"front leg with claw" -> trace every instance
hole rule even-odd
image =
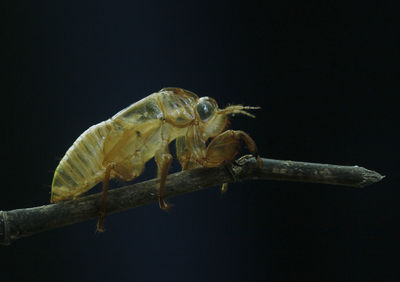
[[[259,167],[263,166],[262,165],[261,160],[259,156],[257,151],[257,147],[253,139],[246,133],[242,131],[227,130],[214,138],[210,143],[207,148],[205,156],[201,161],[201,164],[206,167],[215,167],[220,165],[225,162],[233,162],[235,158],[239,151],[240,146],[242,141],[245,143],[248,149],[257,159]],[[223,183],[221,191],[223,193],[227,191],[227,183]]]

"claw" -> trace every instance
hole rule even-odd
[[[171,208],[171,205],[166,202],[165,200],[160,198],[159,201],[160,210],[161,209],[167,211]]]
[[[259,169],[263,168],[263,164],[262,160],[258,154],[256,157],[256,158],[258,166],[258,168],[261,168]]]
[[[221,188],[221,195],[225,194],[227,192],[228,188],[228,183],[224,183]]]
[[[103,222],[104,220],[105,213],[101,211],[99,214],[99,218],[97,223],[96,230],[97,232],[102,233],[105,231]]]

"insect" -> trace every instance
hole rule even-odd
[[[183,89],[169,87],[150,95],[119,112],[111,118],[89,128],[74,142],[60,162],[55,172],[52,184],[51,199],[52,203],[76,198],[92,188],[98,183],[103,182],[103,189],[97,228],[102,233],[109,180],[115,178],[130,181],[137,177],[143,172],[145,163],[154,157],[157,164],[160,182],[158,198],[161,209],[168,209],[169,205],[163,198],[165,183],[167,174],[173,158],[167,145],[175,139],[177,156],[183,170],[192,169],[198,167],[215,167],[225,162],[233,161],[238,152],[242,140],[246,144],[250,152],[258,157],[256,145],[249,135],[242,131],[225,130],[230,115],[239,114],[255,117],[244,110],[260,108],[240,105],[232,105],[220,110],[215,99],[207,97],[200,98],[192,92]]]

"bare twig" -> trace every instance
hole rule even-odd
[[[348,186],[361,188],[379,181],[383,178],[379,173],[356,166],[343,166],[324,164],[288,161],[268,159],[262,159],[263,167],[259,168],[255,159],[250,156],[244,156],[228,169],[224,166],[213,168],[201,168],[170,174],[167,179],[165,195],[167,198],[191,192],[208,187],[236,181],[253,180],[276,180],[321,183]],[[7,245],[13,241],[33,234],[98,217],[99,206],[101,197],[99,193],[68,201],[36,207],[6,211],[0,211],[0,244]],[[143,182],[111,190],[108,197],[107,206],[107,213],[109,214],[151,203],[157,201],[158,183],[157,179]]]

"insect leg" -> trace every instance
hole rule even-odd
[[[111,171],[113,169],[114,165],[112,162],[111,164],[107,165],[105,172],[103,183],[102,192],[102,196],[100,205],[99,210],[99,216],[97,224],[97,231],[102,233],[103,231],[104,233],[104,228],[103,224],[104,218],[106,214],[106,204],[108,193],[109,183]]]
[[[231,176],[234,181],[238,181],[237,180],[236,176],[232,168],[232,162],[226,161],[226,160],[223,162],[224,166],[228,172]],[[228,189],[228,183],[223,183],[223,185],[221,187],[221,195],[226,193]]]
[[[262,161],[258,153],[257,147],[255,142],[248,134],[243,131],[239,130],[240,131],[235,131],[241,138],[245,143],[250,152],[256,158],[257,162],[259,168],[262,168]]]
[[[159,196],[159,202],[160,208],[164,210],[168,210],[170,206],[168,204],[163,198],[165,184],[168,171],[172,162],[172,155],[170,154],[167,141],[163,140],[161,148],[155,154],[155,160],[157,164],[158,168],[158,178],[160,179]]]
[[[261,167],[262,165],[261,159],[259,157],[257,151],[257,147],[253,139],[246,133],[242,131],[227,130],[214,138],[210,143],[207,149],[205,160],[202,161],[202,165],[208,167],[214,167],[219,165],[225,162],[232,162],[237,154],[239,150],[240,145],[240,141],[244,141],[244,142],[251,153],[257,158],[258,166]],[[223,193],[227,191],[227,183],[223,183],[221,191]]]

